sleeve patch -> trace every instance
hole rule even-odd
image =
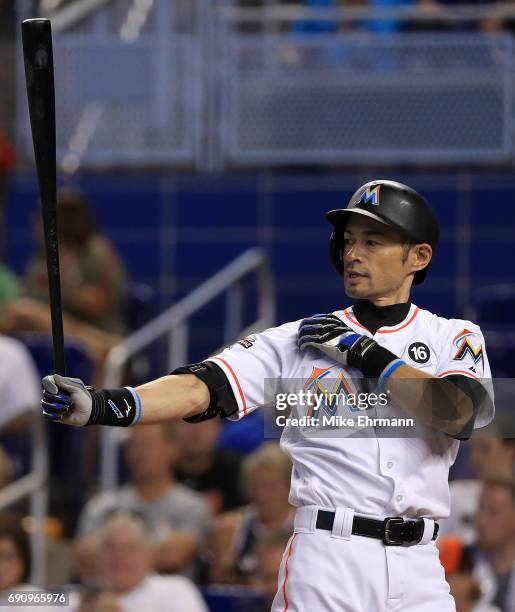
[[[458,361],[464,361],[467,357],[471,358],[474,364],[478,365],[483,363],[483,349],[480,334],[464,329],[453,339],[453,343],[456,349],[456,353],[454,355],[453,360]]]
[[[246,349],[250,349],[254,344],[256,340],[255,336],[251,335],[248,336],[238,341],[236,343]]]

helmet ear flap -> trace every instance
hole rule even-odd
[[[343,253],[344,227],[340,227],[335,229],[332,233],[330,238],[329,249],[329,253],[330,259],[335,270],[339,274],[343,276]]]

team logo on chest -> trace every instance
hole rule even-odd
[[[453,339],[453,343],[457,350],[457,351],[453,358],[455,360],[459,360],[463,361],[467,356],[471,358],[476,365],[483,361],[483,352],[482,345],[480,341],[480,337],[477,333],[464,329]]]
[[[356,390],[352,387],[351,382],[347,379],[342,371],[339,372],[336,378],[330,377],[332,373],[332,368],[321,368],[313,367],[312,373],[306,382],[303,388],[304,392],[309,391],[312,393],[307,416],[312,417],[316,411],[320,409],[328,415],[333,416],[337,413],[338,406],[349,403],[347,399],[356,397]],[[314,398],[323,398],[318,400]],[[349,406],[352,411],[354,409]]]

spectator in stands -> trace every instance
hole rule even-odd
[[[482,486],[482,480],[493,477],[501,477],[510,478],[514,475],[515,457],[515,439],[499,437],[504,428],[501,419],[496,419],[495,423],[485,428],[485,435],[474,437],[469,441],[471,470],[475,478],[463,480],[455,480],[450,483],[451,507],[451,514],[449,519],[441,521],[441,536],[451,534],[457,535],[467,545],[473,544],[475,539],[475,515]]]
[[[5,238],[4,234],[6,225],[5,221],[6,217],[6,199],[8,179],[15,163],[15,154],[12,146],[3,130],[0,127],[0,261],[2,261],[5,253]],[[1,16],[2,6],[0,3],[0,18]]]
[[[78,535],[82,537],[97,535],[104,521],[116,511],[121,509],[134,512],[143,517],[155,535],[155,566],[158,571],[170,573],[177,572],[193,573],[193,562],[210,528],[210,513],[207,504],[199,494],[176,482],[174,474],[179,452],[174,424],[150,425],[131,429],[126,445],[126,457],[131,481],[122,487],[96,495],[86,505],[79,519]],[[82,556],[82,563],[87,562],[87,554]],[[83,567],[77,567],[78,573],[84,571]]]
[[[12,35],[14,31],[16,22],[15,15],[16,10],[15,5],[12,1],[8,0],[0,0],[0,34]]]
[[[30,465],[31,449],[31,435],[30,430],[33,411],[39,409],[40,403],[40,387],[39,376],[31,356],[23,344],[16,339],[0,335],[0,443],[8,454],[13,464],[14,475],[19,475],[27,471]]]
[[[11,520],[0,525],[0,593],[16,589],[20,590],[28,587],[28,582],[31,571],[31,560],[29,540],[26,534],[19,523]]]
[[[277,591],[279,569],[285,549],[292,534],[290,530],[282,530],[270,534],[264,537],[259,543],[257,549],[257,556],[258,564],[255,579],[255,586],[262,592],[265,597],[266,604],[265,609],[270,611],[272,603]]]
[[[18,297],[19,285],[17,276],[7,266],[2,263],[5,255],[5,237],[7,200],[6,195],[9,176],[14,165],[15,159],[14,151],[4,132],[0,128],[0,326],[3,315],[3,310],[6,305]],[[0,23],[1,19],[2,4],[0,4]]]
[[[0,263],[0,329],[2,326],[2,322],[4,315],[4,308],[19,297],[19,281],[17,276],[6,266]]]
[[[465,547],[461,541],[456,536],[448,536],[440,541],[440,559],[445,571],[446,579],[450,587],[451,594],[455,598],[456,612],[500,612],[499,608],[485,604],[480,603],[482,593],[479,582],[473,573],[474,565],[474,553],[472,547]]]
[[[76,612],[129,612],[149,610],[153,612],[207,612],[207,608],[201,596],[191,581],[183,576],[160,576],[152,572],[152,555],[151,534],[142,520],[124,512],[113,515],[105,524],[100,531],[99,562],[99,574],[101,578],[97,585],[83,589],[82,594],[74,598]]]
[[[66,334],[83,342],[97,363],[101,363],[106,353],[118,340],[123,331],[123,324],[121,312],[125,274],[123,266],[111,243],[100,232],[88,203],[79,193],[62,191],[58,197],[58,229],[62,302],[65,315],[63,319]],[[3,324],[4,331],[12,332],[23,331],[42,331],[47,332],[51,329],[49,311],[47,304],[48,294],[46,263],[41,222],[38,213],[36,225],[38,251],[28,265],[22,284],[22,297],[5,307]]]
[[[79,536],[72,542],[72,565],[71,569],[72,581],[74,584],[85,585],[90,585],[95,584],[98,580],[99,571],[98,566],[99,547],[100,545],[98,535],[88,535],[83,537]]]
[[[40,405],[40,389],[39,376],[30,354],[21,342],[9,337],[0,334],[0,431],[3,433],[23,430],[27,424],[27,415]]]
[[[222,425],[221,419],[210,419],[194,425],[184,421],[179,424],[180,430],[179,438],[181,449],[177,473],[178,481],[191,488],[202,493],[210,506],[213,515],[242,506],[243,500],[240,490],[240,471],[241,459],[238,455],[217,448],[217,443]]]
[[[13,479],[15,472],[13,463],[8,455],[1,446],[0,448],[0,489],[6,487]]]
[[[214,531],[211,543],[213,558],[211,578],[214,583],[233,583],[250,584],[255,577],[258,565],[257,551],[260,540],[273,533],[293,529],[293,509],[288,502],[291,472],[291,462],[274,441],[265,444],[244,459],[242,470],[243,489],[251,503],[238,511],[225,513],[216,518]]]
[[[511,478],[486,479],[481,492],[476,519],[477,535],[476,545],[478,554],[474,572],[479,581],[484,594],[482,601],[498,607],[504,612],[515,612],[515,481]]]

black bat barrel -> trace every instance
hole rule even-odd
[[[22,38],[29,111],[41,201],[48,274],[55,372],[65,375],[64,343],[62,317],[56,211],[56,140],[55,107],[54,72],[51,25],[49,19],[29,19],[22,22]]]

